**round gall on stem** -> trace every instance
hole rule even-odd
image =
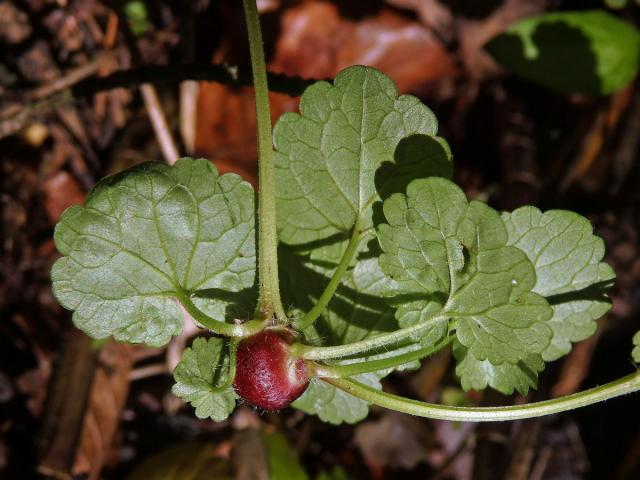
[[[238,347],[236,355],[236,373],[233,384],[235,390],[238,395],[253,405],[269,411],[282,409],[302,395],[309,385],[309,377],[307,367],[304,359],[292,355],[289,346],[294,334],[285,330],[272,330],[266,329],[241,341]]]

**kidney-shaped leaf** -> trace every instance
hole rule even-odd
[[[384,254],[379,259],[380,266],[389,278],[385,294],[391,302],[399,304],[397,316],[402,326],[424,322],[432,325],[425,330],[421,339],[425,345],[432,345],[446,334],[448,327],[447,317],[453,319],[458,341],[479,360],[487,360],[497,365],[506,362],[514,364],[532,354],[540,354],[548,345],[551,335],[547,322],[551,315],[551,309],[543,297],[531,291],[535,283],[535,273],[531,263],[521,250],[507,245],[507,233],[498,212],[479,202],[467,202],[464,193],[449,180],[434,177],[412,181],[405,194],[395,194],[384,202],[384,214],[388,223],[379,225],[378,238]],[[439,321],[429,319],[439,313]]]
[[[287,244],[301,244],[348,233],[359,217],[361,229],[371,225],[372,205],[379,197],[379,191],[397,188],[411,178],[435,175],[450,175],[450,152],[445,140],[433,137],[437,131],[437,122],[433,113],[415,97],[408,95],[398,96],[394,82],[382,73],[370,67],[354,66],[344,70],[337,75],[333,85],[327,82],[318,82],[306,89],[301,99],[300,114],[288,113],[281,116],[273,131],[276,151],[278,221],[280,238]],[[405,146],[396,152],[396,148],[401,140],[414,134],[426,137],[407,140]],[[385,168],[385,174],[376,176],[379,167]]]
[[[205,160],[180,159],[173,167],[158,163],[147,163],[103,180],[91,191],[84,207],[74,206],[66,210],[56,228],[54,237],[57,248],[64,256],[55,263],[52,272],[53,292],[63,306],[74,311],[73,320],[78,327],[94,338],[113,336],[116,340],[153,345],[162,345],[182,330],[182,314],[175,298],[202,289],[216,289],[236,292],[250,288],[254,284],[255,266],[254,221],[254,194],[251,186],[236,175],[219,176],[213,165]]]
[[[616,277],[611,267],[602,261],[605,249],[602,239],[594,235],[591,223],[585,218],[576,213],[562,210],[551,210],[544,213],[532,206],[526,206],[502,215],[509,237],[508,243],[522,250],[534,265],[536,273],[536,283],[533,291],[547,298],[553,309],[553,316],[549,324],[553,331],[552,341],[543,354],[545,361],[554,360],[568,353],[572,342],[580,341],[592,335],[597,327],[595,321],[612,307],[608,292]]]

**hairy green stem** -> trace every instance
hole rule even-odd
[[[359,229],[359,222],[356,221],[349,241],[341,259],[325,289],[313,307],[302,319],[295,323],[296,328],[301,331],[309,327],[317,320],[333,297],[353,258],[357,251],[358,246],[363,236]]]
[[[543,416],[571,410],[593,404],[640,390],[640,370],[629,375],[609,383],[571,395],[534,403],[501,407],[457,407],[426,403],[375,390],[367,386],[353,380],[342,378],[327,378],[322,380],[372,404],[393,410],[418,416],[442,420],[476,422],[503,421],[516,420]]]
[[[256,105],[259,164],[258,223],[258,260],[259,294],[258,310],[264,318],[271,318],[275,316],[277,320],[285,321],[286,317],[280,296],[278,270],[275,192],[275,182],[271,123],[266,68],[259,16],[255,0],[243,0],[243,4],[248,34]]]
[[[392,332],[376,335],[365,339],[361,341],[343,345],[331,346],[314,346],[296,343],[290,347],[292,353],[297,356],[310,360],[318,360],[339,358],[360,353],[380,347],[397,343],[405,339],[422,332],[437,322],[447,320],[449,317],[445,315],[437,315],[412,326],[400,329]]]
[[[219,321],[210,317],[200,310],[192,301],[188,294],[184,293],[177,294],[177,299],[187,312],[198,322],[214,333],[229,337],[245,337],[257,333],[266,327],[269,322],[266,320],[253,320],[240,324],[232,324]]]
[[[450,344],[455,337],[451,335],[431,347],[421,348],[402,354],[377,360],[359,362],[342,365],[329,366],[325,365],[315,365],[314,370],[315,374],[320,377],[333,378],[344,378],[359,374],[379,371],[400,366],[429,356],[441,350]]]

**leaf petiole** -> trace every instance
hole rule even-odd
[[[200,310],[192,301],[187,293],[183,292],[179,292],[176,296],[180,303],[193,319],[214,333],[228,337],[244,337],[249,336],[258,332],[265,328],[269,322],[268,320],[253,320],[240,324],[232,324],[219,321],[210,317]]]
[[[302,331],[312,325],[320,316],[333,297],[356,252],[361,240],[365,237],[359,228],[359,222],[356,221],[349,241],[341,259],[325,289],[312,309],[301,319],[295,324],[296,328]]]
[[[236,373],[236,359],[238,346],[241,341],[237,338],[233,338],[229,340],[229,366],[228,379],[224,386],[220,387],[220,392],[228,388],[232,388]]]
[[[432,326],[433,323],[446,320],[450,317],[447,315],[437,315],[414,325],[391,332],[373,336],[364,340],[347,344],[334,346],[314,346],[296,343],[290,346],[292,354],[299,356],[308,360],[318,360],[339,358],[364,352],[380,347],[397,343],[414,335],[418,334]]]
[[[359,362],[342,365],[329,366],[325,365],[316,365],[314,368],[316,375],[321,378],[344,378],[359,374],[379,371],[400,366],[429,356],[445,348],[456,338],[452,335],[447,337],[431,347],[421,348],[403,354],[376,360]]]
[[[640,391],[640,370],[629,375],[609,383],[571,395],[544,401],[518,405],[501,407],[458,407],[427,403],[402,397],[373,389],[354,380],[343,378],[323,378],[324,381],[356,397],[376,405],[396,411],[433,419],[474,422],[509,421],[543,416],[572,410],[634,392]]]

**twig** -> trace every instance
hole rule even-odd
[[[87,78],[90,77],[110,63],[115,61],[118,56],[122,53],[123,49],[118,49],[111,51],[101,52],[92,60],[85,64],[79,66],[70,70],[63,76],[51,82],[47,83],[32,90],[25,96],[29,100],[41,100],[61,91],[69,88]]]
[[[195,149],[195,144],[199,87],[199,83],[190,79],[180,83],[179,108],[179,128],[183,143],[187,154],[192,155]],[[196,41],[195,36],[196,26],[195,22],[196,8],[196,2],[193,0],[183,0],[185,14],[180,16],[180,32],[182,56],[182,62],[188,63],[195,61],[195,47]]]
[[[128,87],[143,83],[164,84],[181,82],[185,80],[210,81],[237,87],[253,86],[250,65],[210,64],[193,63],[193,64],[158,66],[147,66],[126,70],[117,71],[108,76],[88,78],[74,86],[72,90],[73,96],[78,97],[90,96],[99,91],[122,87]],[[316,81],[316,79],[304,79],[300,77],[270,72],[267,77],[270,91],[296,96],[300,95],[305,88]]]
[[[176,145],[167,122],[155,88],[153,85],[147,83],[140,86],[140,90],[153,128],[157,139],[166,162],[170,165],[174,164],[180,156]]]
[[[195,148],[195,144],[197,117],[197,103],[199,90],[199,86],[198,82],[191,80],[180,83],[180,131],[187,154],[193,154]]]
[[[80,81],[71,87],[52,94],[48,97],[33,101],[28,101],[22,104],[14,104],[0,112],[0,139],[16,133],[32,118],[43,116],[63,105],[69,104],[78,99],[89,97],[102,91],[135,86],[143,83],[162,84],[178,83],[185,80],[208,81],[239,87],[252,85],[250,69],[247,65],[205,64],[189,64],[191,65],[149,66],[118,71],[103,77],[93,76]],[[270,91],[296,96],[300,95],[306,87],[315,82],[315,79],[306,79],[269,72],[268,77]],[[29,92],[23,95],[24,98],[34,98],[33,93]]]
[[[161,362],[137,368],[129,372],[128,378],[129,382],[133,382],[144,379],[154,376],[161,375],[167,375],[170,373],[165,362]]]

